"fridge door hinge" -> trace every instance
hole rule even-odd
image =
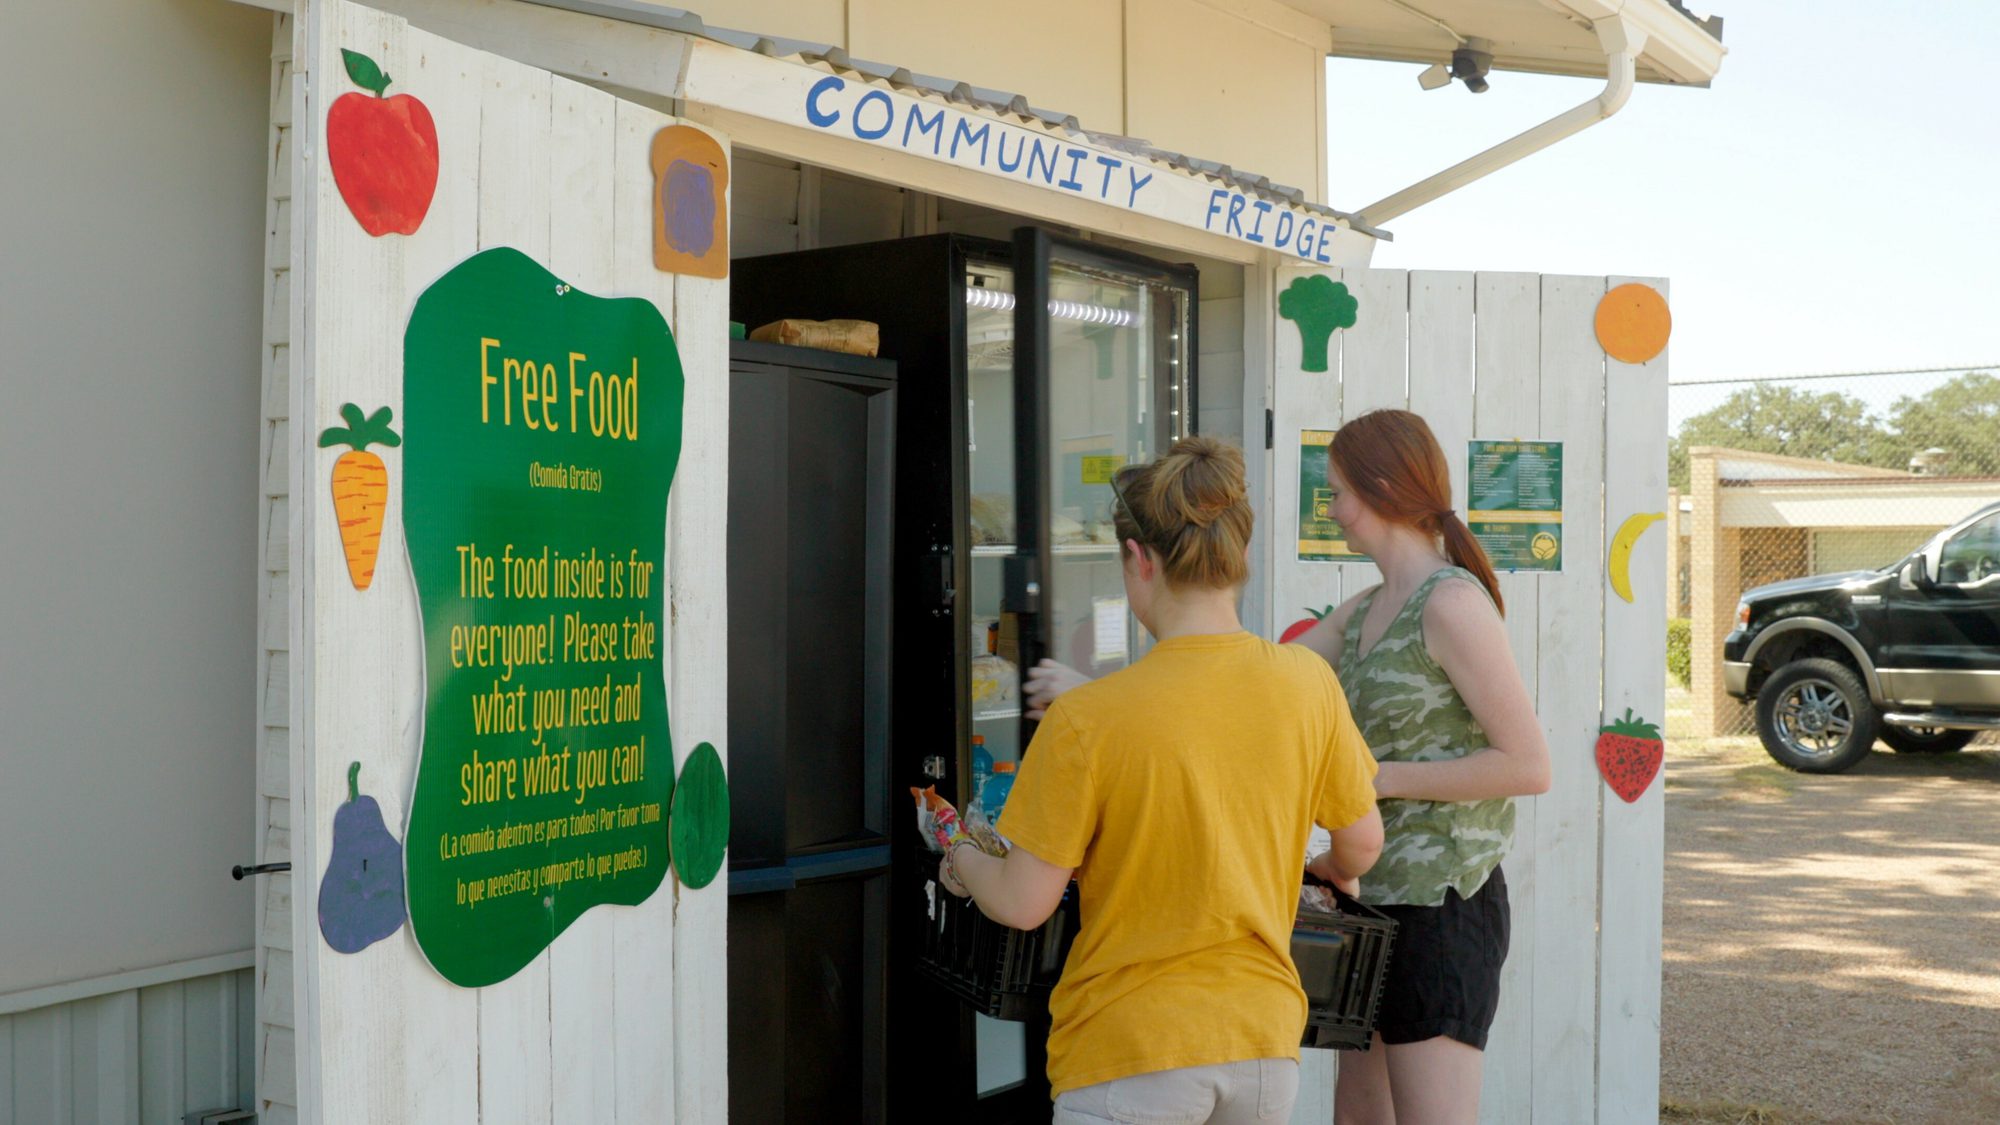
[[[934,546],[930,553],[931,574],[929,578],[927,595],[933,607],[932,616],[941,616],[950,611],[956,598],[953,558],[950,546]]]
[[[1275,433],[1275,423],[1274,410],[1267,407],[1265,411],[1265,448],[1269,450],[1274,449]]]

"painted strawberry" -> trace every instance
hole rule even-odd
[[[1636,717],[1628,706],[1623,718],[1601,728],[1595,751],[1601,775],[1613,791],[1628,803],[1634,803],[1645,792],[1659,772],[1663,758],[1663,742],[1659,727]]]
[[[1334,608],[1329,605],[1316,611],[1307,606],[1306,610],[1311,616],[1293,623],[1284,630],[1278,643],[1290,643],[1307,632]]]

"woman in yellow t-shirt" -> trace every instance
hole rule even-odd
[[[1016,928],[1036,928],[1053,913],[1073,873],[1080,886],[1082,924],[1052,998],[1048,1066],[1057,1122],[1144,1120],[1243,1122],[1286,1119],[1298,1088],[1297,1059],[1308,1006],[1289,953],[1307,838],[1314,823],[1333,831],[1333,850],[1315,861],[1315,872],[1343,883],[1359,877],[1379,854],[1383,832],[1372,783],[1375,766],[1328,664],[1299,646],[1278,646],[1242,630],[1236,611],[1253,523],[1240,451],[1210,438],[1185,438],[1157,462],[1118,471],[1115,518],[1130,609],[1159,643],[1131,667],[1072,689],[1050,707],[1028,749],[998,829],[1014,846],[1003,860],[960,845],[946,855],[944,884],[956,894],[969,891],[989,918]]]

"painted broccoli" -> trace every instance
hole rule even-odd
[[[1302,343],[1302,369],[1307,372],[1324,372],[1328,370],[1328,347],[1333,331],[1353,326],[1357,321],[1358,300],[1348,292],[1343,283],[1335,282],[1323,274],[1313,274],[1295,279],[1279,297],[1279,315],[1298,324]]]

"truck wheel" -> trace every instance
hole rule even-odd
[[[1765,749],[1777,762],[1793,770],[1811,773],[1842,772],[1862,760],[1871,750],[1880,721],[1861,681],[1851,669],[1833,660],[1814,658],[1787,663],[1772,674],[1759,691],[1756,708],[1757,726]]]
[[[1879,738],[1897,753],[1947,753],[1961,750],[1977,735],[1976,731],[1917,726],[1911,727],[1884,724],[1879,733]]]

